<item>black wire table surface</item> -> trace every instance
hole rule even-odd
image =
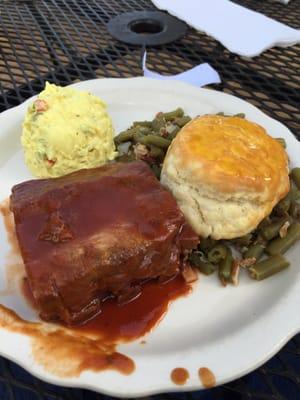
[[[1,0],[0,8],[0,112],[13,107],[42,90],[46,80],[62,85],[98,77],[129,77],[142,75],[141,47],[124,44],[113,39],[105,27],[111,18],[126,11],[155,10],[150,0]],[[177,74],[203,62],[208,62],[218,71],[222,79],[222,84],[211,87],[240,97],[253,104],[269,115],[285,124],[300,140],[300,45],[287,48],[272,48],[252,60],[232,54],[216,41],[204,34],[188,28],[186,36],[175,42],[157,47],[147,47],[147,67],[163,74]],[[300,399],[300,334],[291,340],[277,355],[259,369],[238,380],[214,389],[189,393],[176,393],[151,396],[150,399],[178,399],[267,400]],[[0,400],[102,400],[111,398],[90,391],[57,387],[38,380],[13,363],[0,357]],[[286,6],[272,0],[235,0],[235,2],[257,11],[295,28],[300,28],[300,0],[293,0]]]

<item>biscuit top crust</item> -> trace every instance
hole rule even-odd
[[[252,193],[251,197],[256,194],[260,201],[274,201],[274,198],[280,199],[289,191],[288,166],[288,158],[286,152],[280,144],[266,133],[265,129],[257,124],[238,117],[227,117],[216,115],[205,115],[194,119],[181,130],[170,146],[164,164],[164,172],[172,175],[170,168],[176,170],[192,184],[209,186],[213,189],[228,195],[239,191]]]

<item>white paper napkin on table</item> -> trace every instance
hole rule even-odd
[[[238,5],[228,0],[151,0],[159,9],[166,10],[171,14],[183,20],[191,26],[213,37],[220,42],[229,50],[233,53],[248,57],[253,57],[258,55],[265,50],[274,46],[279,46],[286,47],[300,42],[300,30],[294,29],[254,11]]]
[[[142,62],[142,67],[144,76],[146,77],[164,80],[176,80],[181,81],[200,87],[211,84],[216,83],[220,83],[221,79],[217,71],[213,68],[208,63],[204,63],[197,66],[181,73],[174,75],[170,75],[166,76],[150,70],[146,66],[146,60],[147,54],[145,50]]]

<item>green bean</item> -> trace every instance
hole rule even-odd
[[[176,137],[177,133],[182,129],[178,126],[174,125],[174,129],[168,134],[168,139],[172,140]]]
[[[200,261],[196,267],[200,272],[206,275],[210,275],[215,272],[216,268],[216,266],[211,263],[209,263],[201,261],[201,263]]]
[[[257,262],[260,259],[263,254],[265,248],[266,247],[259,243],[258,243],[249,247],[247,251],[243,254],[244,259],[251,258],[255,258]]]
[[[146,135],[144,135],[141,131],[137,130],[135,130],[133,134],[132,140],[136,143],[140,143],[144,144],[143,140],[144,140],[145,137],[146,139]]]
[[[294,202],[292,202],[290,209],[290,214],[292,218],[296,218],[300,216],[300,203]]]
[[[254,244],[260,244],[264,246],[265,247],[267,242],[263,236],[259,233],[258,233],[254,241]]]
[[[281,238],[277,238],[271,241],[266,248],[266,252],[271,255],[282,254],[286,252],[296,241],[300,239],[300,223],[294,223],[288,228],[286,236]]]
[[[284,138],[275,138],[278,143],[281,144],[282,147],[285,148],[286,148],[286,142]]]
[[[140,137],[138,141],[143,144],[146,145],[150,146],[153,145],[162,149],[167,149],[169,146],[171,142],[171,141],[165,138],[151,134],[146,136]]]
[[[250,234],[247,234],[239,238],[234,239],[234,241],[237,245],[242,246],[246,246],[250,245],[250,244],[252,240],[252,233],[248,233]]]
[[[177,118],[174,120],[174,123],[180,127],[182,127],[187,124],[187,123],[191,121],[191,118],[188,116],[183,116],[185,117]]]
[[[254,279],[259,281],[271,276],[281,271],[289,266],[291,264],[281,255],[274,255],[274,256],[253,265],[248,269],[250,276]]]
[[[281,228],[285,222],[289,220],[289,218],[283,218],[277,221],[276,221],[261,229],[261,233],[264,238],[269,241],[278,235]]]
[[[277,205],[274,208],[274,213],[277,215],[281,216],[286,215],[289,210],[291,204],[291,200],[289,196],[286,196],[286,197],[279,201]]]
[[[271,222],[271,220],[269,216],[268,216],[264,218],[260,223],[257,228],[258,231],[265,227],[266,226],[268,226]]]
[[[162,158],[164,155],[164,151],[160,148],[156,146],[151,145],[150,148],[150,155],[155,158]]]
[[[277,204],[274,208],[274,213],[280,215],[285,215],[288,211],[290,207],[292,201],[298,200],[300,197],[300,190],[297,190],[297,189],[293,183],[293,181],[290,181],[290,189],[287,195],[281,200]]]
[[[292,178],[298,189],[300,189],[300,167],[296,167],[298,168],[293,168],[290,174]]]
[[[133,138],[134,131],[132,129],[128,129],[128,130],[122,132],[117,135],[114,139],[115,143],[118,144],[125,142],[131,141]]]
[[[143,127],[152,128],[152,121],[135,121],[134,123],[133,121],[133,126],[136,127]]]
[[[244,119],[246,117],[245,113],[238,113],[232,116],[240,118]]]
[[[215,245],[216,241],[214,239],[207,237],[209,238],[200,238],[200,242],[198,246],[198,248],[202,251],[206,253],[208,251]]]
[[[139,132],[144,135],[147,135],[152,133],[152,130],[150,128],[146,127],[136,127],[136,130],[137,128]]]
[[[275,207],[274,206],[273,212],[275,215],[282,216],[286,216],[290,210],[291,204],[295,202],[300,199],[300,190],[299,190],[292,185],[289,192],[286,196],[286,197],[279,201]]]
[[[168,121],[172,120],[176,118],[180,118],[184,116],[184,112],[182,108],[181,109],[180,107],[175,110],[169,112],[163,113],[163,116],[166,121]]]
[[[189,254],[189,262],[190,262],[192,266],[196,266],[197,267],[199,263],[201,263],[203,260],[204,255],[203,252],[195,250]]]
[[[154,132],[159,133],[160,129],[164,127],[166,122],[163,116],[163,114],[159,114],[153,119],[152,124],[152,128]]]
[[[209,275],[213,273],[214,272],[216,267],[212,264],[208,262],[203,261],[203,253],[198,251],[194,251],[190,254],[189,259],[191,265],[199,269],[199,271],[205,274],[205,275]]]
[[[297,188],[292,188],[289,193],[289,197],[293,203],[293,201],[295,201],[300,200],[300,190],[295,189]]]
[[[296,186],[292,180],[290,180],[290,189],[288,193],[284,199],[289,199],[292,203],[292,201],[296,201],[300,199],[300,190],[298,190]]]
[[[151,168],[153,172],[157,178],[158,179],[160,179],[161,172],[161,168],[156,164],[152,164],[151,167]]]
[[[213,247],[209,250],[207,255],[208,261],[214,264],[216,264],[220,263],[220,261],[226,257],[227,253],[227,248],[223,245],[220,244]]]
[[[233,263],[233,259],[231,251],[229,247],[225,249],[227,250],[226,257],[222,260],[221,261],[219,265],[219,278],[223,285],[226,285],[227,282],[230,282],[231,276],[231,271]]]
[[[135,160],[136,159],[134,154],[132,153],[126,153],[128,154],[123,154],[117,157],[116,160],[116,161],[123,162],[130,162]]]

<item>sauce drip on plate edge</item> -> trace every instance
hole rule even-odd
[[[128,357],[116,351],[116,346],[111,343],[105,343],[102,339],[80,334],[70,329],[59,327],[55,325],[42,322],[35,323],[23,320],[16,313],[1,305],[0,306],[0,327],[10,331],[28,336],[31,340],[33,358],[49,372],[62,377],[72,377],[80,375],[81,371],[88,370],[98,371],[112,369],[125,374],[129,374],[133,372],[135,368],[134,362]]]
[[[176,368],[172,370],[171,375],[171,379],[174,384],[179,385],[184,385],[187,381],[189,378],[189,372],[184,368]]]
[[[201,382],[205,388],[210,388],[214,386],[215,386],[216,382],[215,376],[212,371],[208,368],[204,367],[200,367],[198,371],[199,378]]]

